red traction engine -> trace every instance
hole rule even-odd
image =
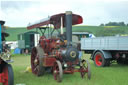
[[[62,80],[63,73],[68,73],[72,74],[75,72],[80,72],[81,74],[82,79],[86,73],[89,79],[91,78],[90,66],[88,61],[80,59],[79,56],[80,47],[79,43],[73,43],[72,40],[72,25],[79,24],[83,21],[81,16],[80,15],[72,14],[72,12],[70,11],[65,12],[67,13],[62,13],[54,15],[48,18],[41,20],[40,21],[33,24],[28,24],[30,25],[26,28],[29,29],[37,28],[41,31],[42,35],[39,40],[39,44],[35,47],[33,47],[31,54],[31,61],[32,73],[38,76],[40,76],[44,74],[46,72],[52,72],[55,80],[56,80],[59,82],[63,81]],[[67,28],[66,29],[66,32],[63,33],[63,27]],[[52,24],[55,27],[51,27]],[[47,34],[47,36],[44,35]],[[47,27],[44,27],[45,26]]]

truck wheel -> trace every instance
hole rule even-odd
[[[31,56],[31,63],[32,73],[36,75],[37,76],[42,76],[44,74],[45,70],[45,68],[44,68],[42,63],[44,62],[42,60],[43,56],[40,56],[38,50],[39,49],[35,47],[32,49]],[[43,53],[43,52],[42,51],[42,53]]]
[[[12,66],[10,64],[6,64],[3,70],[4,78],[3,76],[4,80],[3,85],[14,85],[14,79]]]
[[[94,64],[99,67],[104,67],[105,66],[105,62],[106,62],[104,58],[104,55],[100,52],[96,52],[94,56]]]

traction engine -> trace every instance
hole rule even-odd
[[[70,11],[65,12],[67,13],[62,13],[51,16],[45,19],[43,19],[38,22],[31,24],[28,25],[27,29],[31,29],[36,28],[40,30],[42,34],[42,35],[39,40],[39,44],[35,47],[32,49],[31,56],[31,63],[32,73],[38,76],[42,76],[45,72],[52,72],[55,80],[59,82],[63,81],[62,80],[63,73],[68,73],[72,74],[75,72],[80,72],[82,78],[84,78],[84,77],[87,72],[87,76],[90,80],[91,76],[91,74],[89,62],[87,60],[83,60],[79,58],[80,44],[81,43],[76,43],[72,42],[72,25],[79,24],[83,22],[83,20],[81,16],[76,14],[72,14],[72,12]],[[65,27],[65,33],[63,28],[63,27]]]
[[[0,85],[1,85],[1,83],[4,85],[14,85],[14,81],[13,70],[11,64],[7,64],[13,62],[11,59],[11,57],[10,48],[8,44],[5,44],[5,37],[8,37],[10,35],[8,33],[4,32],[4,25],[5,21],[0,21]]]

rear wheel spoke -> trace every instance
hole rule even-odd
[[[34,47],[32,50],[31,55],[31,61],[32,73],[36,75],[37,76],[42,76],[44,73],[44,67],[42,65],[43,61],[42,63],[43,53],[44,53],[41,47],[37,46],[38,47]],[[41,55],[39,54],[42,53]],[[42,52],[39,52],[40,51]]]

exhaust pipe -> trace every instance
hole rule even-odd
[[[72,12],[70,11],[66,11],[66,20],[65,18],[66,22],[66,33],[67,43],[68,47],[72,41]]]

